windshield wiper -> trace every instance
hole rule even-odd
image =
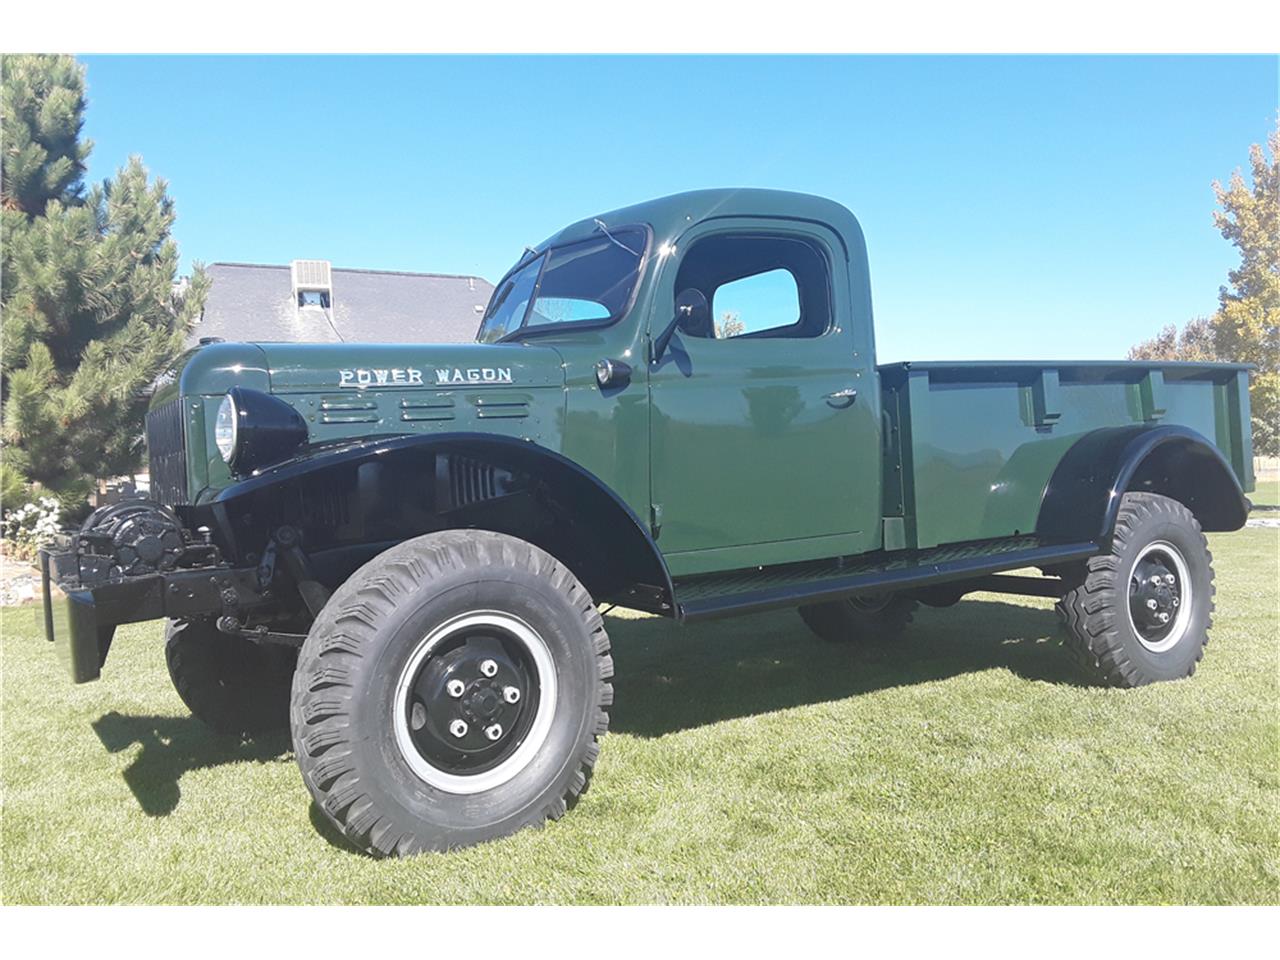
[[[641,257],[640,253],[630,248],[619,240],[610,232],[605,224],[602,220],[595,217],[594,222],[598,230],[604,233],[607,238],[614,244],[636,257]]]

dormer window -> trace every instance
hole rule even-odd
[[[330,308],[330,291],[315,290],[299,290],[297,293],[297,303],[299,307],[313,307]]]
[[[328,260],[293,260],[291,264],[291,276],[294,287],[298,289],[327,289],[331,287],[331,266]]]
[[[332,272],[330,262],[321,260],[294,260],[291,264],[291,279],[296,315],[301,322],[304,308],[309,308],[314,311],[325,311],[325,317],[333,324],[327,313],[332,308]]]

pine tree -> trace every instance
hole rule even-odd
[[[1268,138],[1270,161],[1258,143],[1250,148],[1252,186],[1247,185],[1240,171],[1233,173],[1227,188],[1216,182],[1212,185],[1221,209],[1214,212],[1214,221],[1224,238],[1236,246],[1241,256],[1240,266],[1228,273],[1229,286],[1220,287],[1220,309],[1213,319],[1216,352],[1223,358],[1257,364],[1250,387],[1255,452],[1261,455],[1280,456],[1280,123]]]
[[[8,510],[40,487],[57,493],[68,506],[82,500],[96,478],[132,473],[141,461],[145,391],[181,351],[184,334],[203,304],[208,282],[199,267],[183,294],[174,291],[179,252],[170,235],[175,213],[164,180],[150,178],[140,159],[133,156],[111,179],[86,190],[82,177],[92,144],[81,138],[85,105],[84,68],[66,55],[4,56],[2,114],[5,143],[1,186],[3,347],[0,353],[4,454],[0,490]]]

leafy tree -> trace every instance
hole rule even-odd
[[[170,234],[175,214],[165,181],[150,178],[140,159],[134,156],[111,178],[86,190],[82,177],[92,144],[81,137],[85,105],[84,68],[70,57],[47,55],[4,56],[0,102],[5,139],[0,188],[2,254],[0,292],[4,336],[0,359],[4,461],[0,469],[0,490],[6,510],[33,496],[38,487],[53,491],[69,506],[83,499],[95,478],[131,473],[140,463],[144,392],[180,351],[186,329],[199,312],[209,283],[199,267],[183,294],[173,289],[179,254]]]
[[[1280,125],[1268,138],[1269,162],[1259,144],[1250,148],[1252,187],[1237,170],[1226,187],[1215,181],[1212,185],[1220,208],[1214,211],[1214,222],[1225,239],[1236,246],[1242,259],[1238,268],[1228,272],[1229,285],[1219,288],[1219,309],[1212,317],[1192,319],[1180,332],[1174,325],[1167,325],[1157,336],[1130,349],[1130,359],[1248,362],[1257,365],[1250,386],[1254,448],[1257,455],[1280,456]]]
[[[738,312],[725,311],[720,320],[714,322],[714,334],[717,339],[726,339],[741,335],[745,330],[745,324],[741,321]]]
[[[1268,138],[1269,160],[1258,143],[1250,148],[1251,187],[1238,169],[1225,188],[1217,181],[1213,185],[1220,209],[1214,212],[1214,222],[1225,239],[1237,247],[1241,257],[1240,265],[1228,274],[1229,285],[1220,288],[1220,308],[1214,319],[1214,340],[1218,356],[1257,364],[1250,389],[1255,449],[1257,453],[1270,456],[1280,455],[1280,122]]]
[[[1218,358],[1212,318],[1201,317],[1190,320],[1181,331],[1173,324],[1166,325],[1157,336],[1139,344],[1129,350],[1128,356],[1130,360],[1192,361],[1212,361]]]

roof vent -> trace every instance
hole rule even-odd
[[[311,306],[330,307],[332,296],[331,266],[329,261],[321,260],[293,260],[291,264],[291,276],[294,299],[298,307]]]

